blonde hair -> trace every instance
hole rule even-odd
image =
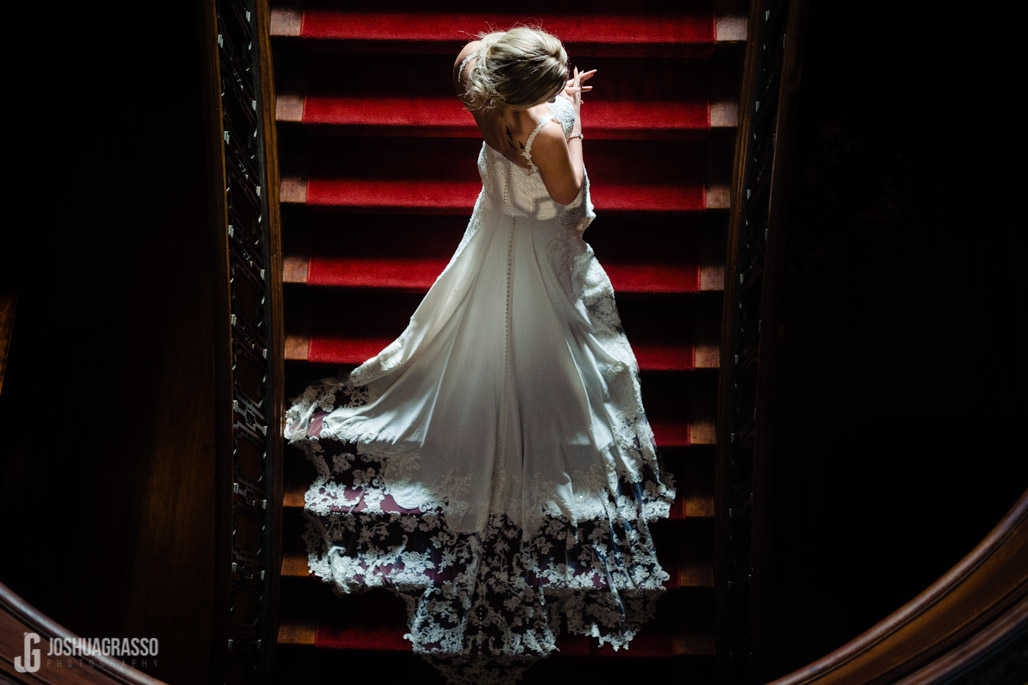
[[[493,32],[479,36],[482,42],[469,73],[466,93],[472,108],[482,110],[504,108],[513,111],[523,110],[552,98],[565,87],[568,77],[567,54],[558,38],[542,30],[521,25],[505,32]]]

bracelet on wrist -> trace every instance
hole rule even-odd
[[[569,142],[573,139],[577,138],[584,141],[584,135],[580,132],[576,133],[572,133],[572,134],[568,136],[567,141]]]

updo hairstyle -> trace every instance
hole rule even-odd
[[[523,26],[503,32],[493,32],[480,36],[481,44],[469,72],[466,92],[472,109],[485,110],[504,108],[513,111],[521,111],[552,98],[562,91],[568,79],[568,67],[567,54],[558,38],[542,30]]]

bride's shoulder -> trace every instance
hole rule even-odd
[[[533,144],[531,153],[534,159],[538,151],[546,154],[557,153],[566,149],[566,142],[559,122],[548,116],[537,118],[538,122],[533,132]]]

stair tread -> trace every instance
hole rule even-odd
[[[658,448],[684,448],[716,444],[715,416],[716,374],[687,371],[642,369],[642,388],[648,418]],[[308,363],[300,365],[293,363],[288,375],[296,380],[287,392],[298,392],[309,383],[327,375],[321,365]],[[378,352],[380,348],[373,351],[371,357]]]
[[[288,237],[283,260],[283,283],[337,288],[381,288],[425,292],[449,262],[468,225],[466,215],[374,215],[360,216],[319,213],[309,219],[309,224]],[[669,221],[665,217],[613,216],[604,214],[585,234],[618,293],[681,294],[723,290],[723,266],[719,258],[723,237],[721,230]],[[697,217],[709,222],[710,214]],[[389,241],[381,240],[384,233],[389,235]]]
[[[317,135],[309,133],[291,147],[310,149],[310,159],[289,155],[283,161],[280,198],[283,203],[377,211],[413,211],[443,213],[470,213],[483,187],[475,161],[483,147],[481,140],[426,138],[399,139],[390,138]],[[687,141],[656,141],[602,140],[591,143],[588,167],[593,202],[598,212],[697,212],[721,208],[727,193],[727,179],[708,178],[703,144]],[[399,149],[396,155],[382,155],[383,149]]]
[[[447,257],[426,258],[389,256],[345,256],[323,255],[306,256],[286,256],[290,263],[285,270],[283,282],[319,286],[370,288],[396,288],[424,291],[430,287],[449,261]],[[603,264],[616,292],[635,293],[687,293],[721,289],[718,279],[702,274],[704,267],[695,263],[625,262],[607,261]],[[708,268],[720,270],[720,264]]]
[[[388,98],[335,95],[302,95],[280,98],[276,117],[278,121],[364,130],[385,129],[406,135],[442,134],[453,136],[478,137],[480,133],[472,117],[455,97]],[[589,103],[589,137],[598,139],[609,138],[662,138],[703,134],[711,128],[729,128],[735,126],[731,115],[734,105],[729,102],[710,103],[666,102],[613,102],[596,100]]]
[[[384,12],[320,8],[302,10],[283,8],[272,11],[271,34],[275,36],[340,41],[418,43],[421,50],[435,44],[462,45],[469,40],[468,27],[485,29],[490,26],[512,26],[525,20],[525,14],[485,12],[415,10]],[[670,46],[693,47],[707,52],[719,37],[711,7],[701,7],[689,14],[681,12],[635,13],[600,11],[565,13],[546,12],[533,14],[533,19],[571,46],[576,44],[620,46],[636,46],[644,49]]]
[[[304,204],[315,206],[378,210],[406,210],[471,212],[482,186],[480,181],[468,180],[389,179],[315,178],[283,177],[280,201],[285,204]],[[702,185],[687,186],[672,184],[649,185],[628,183],[616,184],[593,184],[591,195],[597,211],[666,212],[689,212],[728,208],[721,198],[727,196],[727,188],[715,185],[709,190]],[[718,201],[708,203],[707,194]]]
[[[390,336],[355,336],[322,334],[308,336],[287,334],[285,348],[287,361],[307,361],[315,363],[346,365],[357,365],[376,355],[394,340]],[[633,342],[632,346],[641,370],[687,371],[699,368],[717,368],[717,356],[704,345],[701,350],[690,344],[646,342]]]
[[[712,422],[676,422],[655,420],[651,418],[650,424],[655,436],[658,447],[682,447],[703,444],[714,444],[710,436],[713,432]]]
[[[596,648],[591,638],[575,635],[563,635],[558,640],[559,656],[587,656],[633,658],[660,656],[670,657],[687,654],[710,655],[714,653],[713,635],[709,631],[697,630],[683,630],[675,633],[654,631],[648,632],[644,629],[633,640],[629,649],[616,652],[608,646]],[[294,620],[281,621],[278,636],[278,644],[298,645],[334,649],[353,649],[383,651],[410,651],[410,643],[402,636],[409,630],[404,627],[391,628],[345,627],[341,628],[321,626],[311,620]]]
[[[716,434],[715,405],[717,382],[717,374],[642,369],[642,388],[649,424],[653,432],[656,444],[660,449],[685,448],[716,445]],[[301,366],[293,364],[289,375],[297,380],[286,392],[298,393],[308,384],[328,375],[322,366],[308,363]]]
[[[650,425],[654,433],[656,445],[660,448],[681,448],[695,446],[716,444],[716,438],[715,423],[713,419],[703,417],[692,420],[673,420],[658,418],[650,415]]]
[[[684,495],[679,491],[679,495],[671,507],[670,518],[674,520],[680,520],[688,518],[713,518],[713,494],[696,494]],[[291,485],[287,487],[283,496],[283,507],[287,509],[303,509],[305,502],[304,496],[306,491],[306,486]]]
[[[713,567],[709,564],[693,563],[680,566],[676,569],[672,568],[667,569],[672,577],[666,586],[669,589],[688,587],[713,587]],[[281,570],[281,576],[287,578],[308,578],[316,580],[309,572],[308,559],[305,553],[295,552],[283,555]]]
[[[297,123],[353,135],[378,135],[480,137],[473,118],[454,94],[449,76],[454,55],[424,55],[413,61],[408,55],[386,54],[354,54],[334,55],[321,52],[314,55],[298,55],[283,61],[276,103],[276,119],[281,123]],[[604,85],[588,98],[587,134],[591,140],[611,138],[642,139],[704,138],[711,128],[734,128],[737,124],[736,89],[711,92],[711,69],[707,61],[661,57],[639,59],[595,56],[586,58],[590,68],[596,68]],[[408,84],[402,97],[396,93],[389,75],[404,72]]]

